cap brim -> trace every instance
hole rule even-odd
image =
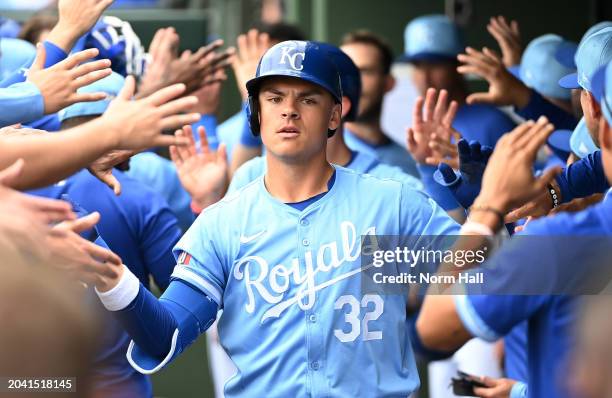
[[[572,130],[557,130],[548,137],[547,143],[558,157],[566,161],[571,151],[570,140],[572,134]]]
[[[433,53],[423,52],[410,55],[404,54],[397,58],[395,62],[404,63],[427,62],[457,62],[456,56],[445,54]]]
[[[582,88],[579,84],[577,78],[577,73],[572,73],[563,77],[558,81],[559,85],[560,86],[567,89],[575,89]]]
[[[597,102],[601,104],[601,101],[604,93],[604,89],[606,81],[606,69],[607,65],[604,65],[597,70],[594,74],[591,80],[591,91]]]
[[[578,47],[575,43],[571,42],[563,42],[559,47],[556,52],[554,56],[559,63],[567,68],[576,69],[575,59],[574,58]]]

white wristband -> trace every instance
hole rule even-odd
[[[483,224],[468,220],[467,222],[462,225],[460,232],[461,235],[473,235],[494,236],[495,234],[491,228]]]
[[[127,307],[136,297],[139,291],[140,285],[139,279],[131,272],[127,266],[123,265],[123,274],[118,284],[110,290],[106,292],[100,292],[95,288],[96,293],[100,299],[105,308],[110,311],[118,311]]]

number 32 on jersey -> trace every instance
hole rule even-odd
[[[341,328],[334,330],[334,335],[342,342],[350,342],[354,341],[361,335],[363,341],[382,339],[382,330],[371,330],[375,327],[369,323],[378,319],[384,311],[384,301],[379,295],[367,294],[362,297],[361,302],[354,295],[343,295],[338,298],[334,305],[334,310],[340,310],[344,312],[344,320],[346,324]],[[348,329],[348,333],[344,331]]]

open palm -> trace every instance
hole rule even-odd
[[[220,200],[224,195],[228,185],[228,166],[225,145],[221,144],[216,152],[209,149],[204,128],[198,127],[201,150],[198,151],[193,135],[191,126],[184,126],[182,130],[177,130],[174,135],[187,138],[190,142],[187,146],[170,146],[170,153],[172,160],[176,166],[178,175],[181,183],[198,206],[204,208]]]

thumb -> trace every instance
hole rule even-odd
[[[0,184],[8,187],[12,187],[23,170],[24,164],[24,160],[20,158],[20,159],[16,160],[13,164],[3,170],[0,171]]]
[[[135,80],[133,76],[129,74],[125,80],[125,81],[124,85],[119,94],[118,97],[124,100],[129,101],[133,97],[135,90]]]
[[[65,223],[66,228],[76,233],[82,232],[92,228],[99,222],[100,218],[100,213],[94,212],[75,220],[66,222]]]
[[[466,99],[467,104],[482,103],[489,103],[493,104],[494,102],[493,98],[491,94],[487,92],[481,92],[477,93],[473,93],[469,95]]]
[[[100,175],[100,180],[110,187],[113,191],[116,196],[119,196],[121,193],[121,185],[120,183],[115,176],[111,173],[108,173],[101,176]]]
[[[30,70],[40,70],[44,69],[44,67],[46,59],[46,51],[44,45],[41,43],[37,43],[36,46],[36,56],[30,68]]]
[[[534,185],[534,190],[541,193],[545,188],[546,190],[548,185],[552,180],[552,179],[562,171],[562,166],[555,166],[545,171],[536,181]]]
[[[217,151],[217,161],[221,164],[227,165],[228,160],[227,159],[227,152],[226,145],[225,143],[221,143],[218,148]]]

